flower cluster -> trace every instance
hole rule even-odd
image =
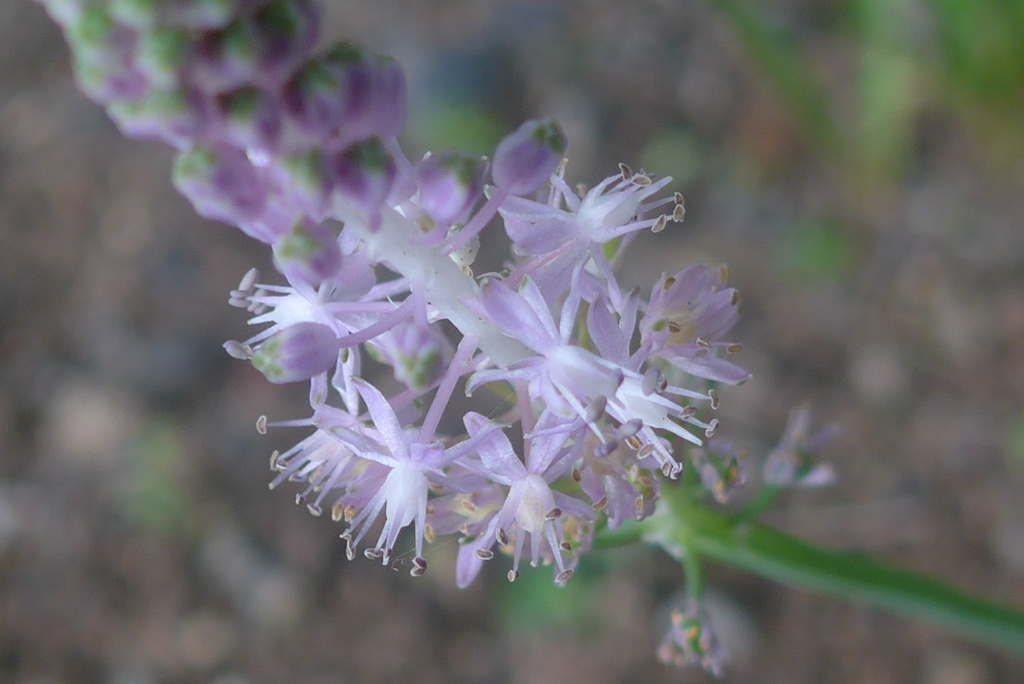
[[[552,566],[555,583],[567,582],[596,530],[651,516],[664,483],[684,475],[721,502],[743,481],[742,454],[716,439],[717,384],[742,384],[750,375],[731,359],[742,348],[727,338],[738,317],[739,299],[725,268],[696,264],[657,278],[649,292],[622,289],[613,271],[629,243],[642,231],[660,232],[685,217],[683,197],[668,190],[671,181],[625,166],[589,190],[566,182],[566,138],[555,120],[529,121],[499,142],[489,160],[447,150],[410,161],[397,142],[405,120],[406,83],[395,61],[345,43],[315,54],[320,10],[313,0],[41,0],[69,37],[81,86],[129,136],[164,140],[178,150],[174,181],[202,215],[230,224],[271,247],[280,280],[265,283],[254,269],[244,276],[228,303],[249,313],[257,334],[224,344],[229,355],[248,361],[273,383],[309,382],[309,417],[268,425],[306,427],[311,434],[271,460],[274,487],[286,481],[304,484],[297,501],[344,524],[348,556],[391,561],[401,531],[410,527],[413,542],[412,575],[425,573],[424,544],[443,534],[460,536],[456,584],[467,587],[498,551],[512,557],[508,580],[517,579],[522,561]],[[772,458],[765,476],[772,482],[822,483],[831,472],[812,466],[805,456],[806,420],[800,419]],[[499,221],[513,246],[503,272],[476,276],[472,269],[481,231]],[[680,617],[665,647],[667,659],[717,659],[705,630]],[[460,387],[468,394],[491,389],[510,404],[500,422],[474,412],[452,417],[451,398]],[[388,397],[363,377],[364,354],[390,367],[403,390]]]
[[[612,271],[624,248],[641,230],[660,231],[685,216],[682,195],[664,193],[671,180],[621,167],[589,191],[571,189],[565,178],[565,137],[555,120],[529,121],[500,142],[490,160],[448,150],[410,162],[396,142],[405,118],[406,85],[395,61],[344,43],[314,55],[320,10],[311,0],[48,0],[45,4],[70,38],[80,84],[129,136],[162,139],[179,150],[174,181],[202,215],[221,220],[270,245],[283,283],[263,283],[254,270],[244,277],[229,302],[249,312],[260,331],[246,340],[225,343],[228,354],[250,362],[273,383],[310,382],[310,418],[275,425],[307,425],[314,433],[271,461],[277,479],[306,483],[299,501],[346,524],[347,552],[390,561],[401,529],[412,527],[414,576],[426,570],[423,545],[442,533],[462,535],[456,582],[467,586],[497,549],[513,556],[509,579],[517,577],[522,558],[553,566],[556,583],[567,581],[596,529],[651,515],[663,480],[677,478],[688,463],[677,453],[680,444],[701,445],[717,428],[715,383],[741,384],[749,375],[729,359],[741,347],[724,339],[738,317],[738,293],[727,285],[725,269],[698,264],[658,279],[648,296],[621,288]],[[440,433],[451,397],[461,385],[468,394],[490,386],[516,400],[501,424],[473,412],[463,415],[464,435]],[[503,273],[475,277],[471,269],[481,231],[498,216],[514,249]],[[405,390],[388,398],[362,377],[363,353],[390,366]],[[705,452],[698,450],[699,469],[710,472]],[[704,476],[719,499],[726,488]],[[376,541],[365,540],[381,521]]]

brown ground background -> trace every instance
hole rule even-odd
[[[1024,608],[1024,147],[1016,119],[948,91],[930,61],[927,3],[893,4],[894,41],[871,45],[845,20],[851,3],[787,0],[764,5],[764,18],[795,34],[804,75],[823,85],[843,151],[831,153],[716,2],[401,2],[332,3],[326,31],[396,55],[407,65],[415,97],[409,147],[490,139],[528,115],[556,114],[570,134],[570,176],[593,183],[622,161],[676,176],[687,197],[687,222],[636,244],[624,279],[638,285],[695,260],[726,261],[744,299],[744,320],[736,332],[755,380],[723,395],[723,434],[761,454],[779,437],[789,408],[805,400],[845,432],[825,453],[842,475],[836,488],[784,496],[769,519],[823,544],[864,550],[1006,603]],[[233,230],[201,221],[169,185],[171,153],[160,145],[127,141],[73,87],[66,48],[41,8],[24,0],[0,4],[0,681],[21,684],[211,682],[226,684],[361,682],[705,682],[709,675],[659,666],[653,653],[682,573],[666,556],[640,549],[595,555],[564,593],[530,581],[508,587],[496,571],[464,593],[453,589],[450,544],[434,550],[428,575],[419,581],[362,560],[347,564],[337,528],[295,506],[287,487],[268,494],[267,455],[300,437],[281,430],[259,438],[254,419],[304,416],[304,392],[271,386],[220,350],[222,340],[244,336],[244,317],[226,305],[227,293],[252,264],[266,266],[266,254]],[[920,624],[711,565],[709,605],[734,653],[726,683],[1009,684],[1024,681],[1024,660]],[[866,116],[865,54],[897,73],[871,118]]]

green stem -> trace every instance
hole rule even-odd
[[[850,600],[863,602],[893,613],[919,618],[968,636],[1024,654],[1024,613],[970,596],[924,575],[882,565],[857,552],[829,550],[814,546],[773,528],[752,521],[733,518],[690,501],[681,488],[667,486],[662,493],[662,511],[642,523],[647,538],[668,548],[720,561],[786,584],[827,592]]]

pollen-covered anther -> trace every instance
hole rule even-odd
[[[332,506],[331,515],[332,521],[337,522],[341,521],[344,515],[344,506],[339,502]]]
[[[664,463],[661,467],[661,471],[664,476],[673,480],[672,475],[674,469],[670,463]]]
[[[644,505],[644,501],[643,496],[637,496],[634,502],[634,507],[639,511],[643,510]]]
[[[717,410],[720,405],[720,399],[717,391],[713,389],[708,389],[708,396],[710,400],[710,405],[713,410]]]
[[[519,577],[520,573],[516,570],[509,570],[507,574],[507,578],[509,582],[514,582]]]
[[[509,541],[509,538],[507,533],[504,529],[498,528],[495,533],[496,539],[499,544],[503,546],[508,545]]]
[[[434,528],[430,524],[426,524],[424,528],[424,538],[428,543],[432,543],[435,541],[436,535]]]
[[[636,455],[637,459],[643,459],[648,457],[654,452],[656,448],[654,444],[648,443],[642,446],[638,451]]]
[[[670,276],[665,279],[663,283],[663,290],[666,291],[670,290],[674,286],[676,282],[676,278]]]
[[[477,549],[475,552],[476,557],[481,560],[486,561],[490,560],[494,558],[494,552],[488,549]]]
[[[444,486],[440,484],[431,482],[432,483],[428,483],[428,489],[435,494],[441,494],[446,491]]]
[[[572,577],[574,573],[573,569],[566,569],[558,574],[555,579],[555,584],[564,584],[569,581]]]
[[[414,557],[412,561],[412,567],[409,574],[414,577],[422,576],[426,572],[427,566],[427,561],[421,557]]]
[[[684,198],[682,194],[676,191],[673,196],[674,205],[672,215],[672,221],[679,223],[684,220],[686,211],[685,208]]]
[[[463,510],[470,514],[474,514],[478,511],[478,507],[470,500],[467,498],[461,500],[460,505]]]
[[[256,426],[257,432],[261,435],[267,435],[267,415],[260,415],[256,422]]]
[[[667,225],[668,221],[670,217],[667,215],[660,215],[651,228],[651,232],[656,234],[662,232]]]
[[[557,520],[562,514],[562,510],[556,507],[550,510],[545,514],[544,519],[547,521],[552,521]]]
[[[643,445],[639,438],[634,435],[626,438],[625,441],[626,445],[632,450],[637,451],[641,449]]]
[[[602,511],[608,506],[609,500],[607,496],[603,496],[600,500],[593,504],[592,503],[592,508],[597,511]]]
[[[357,510],[355,504],[350,504],[345,507],[344,514],[344,518],[345,522],[350,522],[355,517]]]
[[[743,349],[743,345],[738,343],[737,343],[726,346],[726,353],[731,354],[739,353]]]

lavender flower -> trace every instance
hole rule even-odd
[[[738,456],[704,440],[716,432],[719,397],[707,381],[739,384],[750,375],[725,357],[740,348],[724,339],[738,318],[738,299],[723,270],[695,265],[655,282],[649,301],[618,286],[613,267],[640,230],[660,231],[685,215],[681,194],[664,195],[671,181],[623,166],[592,189],[577,195],[565,179],[567,139],[554,119],[529,121],[498,143],[489,163],[450,149],[411,164],[397,140],[405,124],[407,89],[404,74],[395,61],[344,42],[314,56],[321,10],[313,0],[41,0],[68,35],[81,85],[129,136],[161,139],[177,149],[174,183],[203,216],[226,223],[270,246],[281,280],[263,282],[253,269],[230,294],[229,304],[246,311],[257,331],[247,339],[224,344],[231,356],[251,361],[272,383],[310,381],[309,418],[269,424],[315,430],[296,445],[272,458],[273,488],[287,481],[305,484],[296,501],[347,525],[344,535],[350,560],[378,522],[382,529],[362,555],[389,563],[404,529],[411,528],[414,576],[426,571],[424,544],[444,534],[461,536],[456,584],[467,587],[497,550],[512,556],[509,579],[517,578],[524,556],[534,565],[551,563],[556,584],[568,581],[597,528],[654,515],[661,488],[684,472],[675,454],[681,444],[696,445],[692,460],[702,484],[720,501],[743,481]],[[830,472],[808,463],[807,419],[797,416],[766,464],[766,480],[812,484]],[[718,668],[718,651],[699,610],[688,606],[666,638],[663,657]],[[471,412],[461,416],[465,433],[447,435],[453,392],[463,382],[468,393],[490,383],[514,401],[505,426]],[[483,229],[499,216],[514,250],[502,272],[475,279],[471,268]],[[390,365],[404,389],[388,397],[364,378],[363,353]],[[522,437],[520,451],[504,430],[514,427]]]
[[[810,434],[811,416],[809,406],[803,405],[792,410],[780,443],[776,447],[766,458],[762,470],[765,483],[781,486],[812,487],[832,485],[836,479],[835,469],[828,463],[815,463],[812,458],[813,454],[836,435],[837,431],[835,426],[828,427],[813,435]]]

